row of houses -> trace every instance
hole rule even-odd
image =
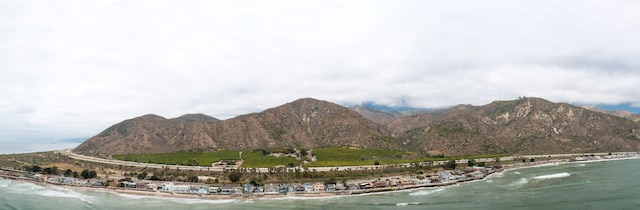
[[[125,187],[152,190],[157,190],[172,193],[203,194],[216,195],[249,196],[262,196],[266,194],[297,194],[320,193],[342,193],[361,192],[369,190],[384,188],[393,188],[397,189],[404,188],[428,186],[436,186],[445,183],[464,181],[482,178],[487,175],[494,172],[492,168],[476,167],[460,170],[452,170],[439,172],[420,178],[407,176],[403,177],[393,177],[366,181],[343,183],[312,183],[290,184],[267,184],[263,186],[256,186],[251,184],[237,185],[211,185],[189,184],[179,184],[171,182],[165,182],[158,186],[149,183],[141,184],[129,183],[125,185],[120,186]]]
[[[571,161],[595,161],[605,159],[614,159],[627,158],[640,157],[640,154],[634,153],[625,153],[623,154],[611,154],[603,156],[595,155],[586,155],[578,157],[571,159]]]
[[[187,183],[162,182],[142,182],[142,180],[135,182],[130,179],[117,182],[112,182],[111,186],[123,189],[154,191],[158,191],[170,193],[209,195],[226,195],[250,197],[257,196],[262,196],[266,194],[298,194],[321,193],[359,193],[366,192],[370,190],[376,191],[379,189],[388,190],[427,186],[436,186],[442,183],[462,181],[481,178],[488,174],[493,172],[493,168],[476,167],[460,170],[451,170],[428,174],[424,176],[416,177],[407,176],[403,177],[388,177],[370,180],[344,183],[310,183],[276,184],[268,184],[261,186],[255,186],[251,184],[239,185],[214,185]],[[89,180],[60,176],[40,174],[34,174],[31,178],[36,181],[49,182],[47,183],[81,186],[96,186],[104,187],[108,180],[96,179]],[[18,173],[11,171],[4,171],[6,172]]]

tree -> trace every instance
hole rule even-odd
[[[234,170],[229,173],[228,177],[230,181],[235,183],[236,182],[240,181],[241,177],[242,179],[243,173],[238,170]]]
[[[254,178],[252,178],[249,183],[255,186],[260,186],[262,185],[260,181]]]
[[[50,167],[46,167],[48,168],[44,168],[43,171],[44,174],[52,174],[52,171]]]
[[[380,165],[380,162],[377,160],[375,160],[374,163],[374,165]]]
[[[89,173],[89,177],[92,178],[97,178],[97,172],[95,170],[91,170]]]
[[[474,159],[470,159],[467,161],[467,165],[470,167],[472,167],[476,165],[476,161]]]
[[[77,171],[73,171],[72,175],[74,178],[78,178],[79,176],[79,175]]]
[[[197,182],[199,181],[198,176],[194,175],[191,175],[190,177],[189,175],[187,181],[190,182]]]
[[[303,149],[301,149],[300,154],[302,157],[307,156],[308,155],[307,150]]]
[[[80,174],[81,177],[85,179],[88,179],[89,177],[89,170],[85,169],[86,170],[83,170]]]
[[[140,180],[146,179],[147,175],[147,173],[145,172],[143,172],[139,174],[138,173],[137,178]]]
[[[186,165],[191,166],[196,166],[200,164],[195,160],[191,159],[188,159]]]
[[[73,172],[71,169],[66,169],[64,173],[64,176],[67,177],[71,176]]]
[[[42,168],[40,166],[36,165],[35,165],[31,168],[32,170],[32,171],[37,173],[40,172],[41,172]]]
[[[334,177],[330,177],[327,181],[324,182],[325,185],[330,184],[336,184],[337,182],[335,178]]]
[[[444,168],[448,170],[452,170],[456,168],[457,165],[455,160],[451,160],[447,162],[446,162],[444,166]]]

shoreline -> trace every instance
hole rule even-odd
[[[588,163],[636,159],[640,159],[639,155],[633,157],[611,158],[590,160],[572,161],[565,159],[554,159],[545,161],[530,163],[521,163],[505,165],[502,168],[480,178],[471,178],[464,180],[457,180],[440,183],[433,183],[421,185],[412,185],[395,187],[375,188],[367,190],[346,190],[342,193],[330,192],[298,193],[289,194],[271,193],[265,193],[261,196],[249,197],[232,197],[231,195],[191,194],[186,194],[157,191],[151,191],[106,187],[90,187],[66,185],[37,181],[22,177],[12,177],[4,175],[0,177],[7,179],[47,186],[51,185],[74,191],[84,191],[111,193],[121,196],[136,196],[160,199],[164,198],[185,199],[196,202],[207,202],[212,201],[225,203],[239,201],[266,200],[312,199],[329,199],[353,196],[361,196],[401,192],[409,192],[427,189],[438,189],[486,179],[498,174],[518,169],[559,165],[571,163]]]

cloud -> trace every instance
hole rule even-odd
[[[516,98],[523,95],[547,98],[553,101],[588,104],[640,103],[637,90],[640,79],[638,56],[640,52],[640,17],[635,10],[639,5],[635,2],[568,1],[548,3],[532,1],[450,2],[428,1],[326,1],[318,2],[268,1],[201,2],[197,1],[111,1],[89,2],[59,1],[3,1],[0,5],[0,91],[0,124],[5,128],[0,135],[1,139],[89,137],[122,120],[150,113],[172,118],[187,113],[204,113],[223,119],[272,107],[303,97],[312,97],[344,104],[359,104],[367,101],[392,106],[406,105],[433,108],[463,104],[483,105],[492,101]]]

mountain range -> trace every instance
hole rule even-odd
[[[224,120],[220,120],[203,114],[190,114],[168,120],[156,115],[146,115],[122,121],[110,127],[76,147],[75,152],[88,155],[105,156],[112,154],[143,153],[161,153],[183,151],[203,151],[227,149],[241,150],[291,147],[302,148],[335,147],[333,146],[403,150],[423,154],[466,155],[506,153],[511,154],[538,154],[640,150],[640,123],[633,120],[563,103],[555,103],[539,98],[523,98],[507,101],[497,101],[482,106],[460,105],[448,109],[424,112],[417,110],[393,111],[382,111],[360,106],[348,108],[334,103],[310,98],[304,98],[273,108]]]

